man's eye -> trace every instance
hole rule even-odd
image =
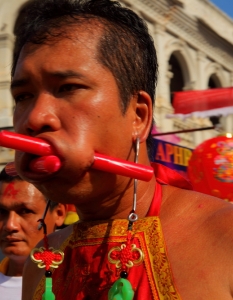
[[[0,209],[0,217],[6,215],[7,211],[4,209]]]
[[[23,208],[25,209],[21,209],[20,212],[21,215],[26,214],[34,213],[33,212],[33,211],[29,209]]]
[[[32,98],[32,95],[30,94],[22,94],[14,96],[14,99],[16,103],[18,103]]]
[[[59,90],[59,92],[69,92],[77,89],[81,87],[81,85],[73,84],[64,84],[66,85],[62,85]]]

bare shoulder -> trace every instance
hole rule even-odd
[[[165,222],[171,220],[171,214],[173,219],[177,216],[182,219],[186,220],[187,224],[198,221],[196,220],[202,221],[215,222],[217,218],[218,220],[223,219],[224,223],[221,225],[226,225],[232,222],[231,218],[233,218],[233,204],[221,199],[212,196],[197,192],[178,188],[170,186],[163,186],[163,201],[161,209],[161,217]],[[232,229],[227,226],[228,231]]]
[[[49,241],[49,245],[54,248],[59,249],[59,248],[64,241],[72,234],[73,230],[73,225],[70,225],[63,229],[62,229],[50,234],[48,237]]]
[[[23,278],[23,290],[22,299],[27,300],[32,300],[36,289],[41,279],[44,275],[45,271],[44,269],[39,269],[36,264],[31,261],[30,257],[29,257],[26,262],[24,267]],[[55,249],[59,249],[64,241],[68,238],[73,231],[73,226],[71,225],[63,229],[57,231],[53,233],[48,236],[49,246],[55,248]],[[42,240],[36,247],[37,248],[41,247],[44,245]]]
[[[215,197],[193,191],[185,190],[169,186],[163,186],[163,192],[164,200],[161,207],[161,213],[160,215],[165,234],[167,230],[169,233],[168,241],[172,241],[173,237],[170,233],[176,230],[180,232],[180,237],[192,234],[198,234],[199,238],[202,235],[208,237],[205,242],[205,244],[212,243],[214,238],[226,243],[233,243],[233,204]]]
[[[232,299],[233,283],[233,266],[232,262],[233,258],[233,204],[217,198],[197,192],[184,190],[166,185],[163,190],[164,201],[161,208],[161,221],[169,258],[177,285],[180,292],[184,299],[217,299]]]

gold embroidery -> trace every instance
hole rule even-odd
[[[167,255],[159,217],[146,217],[148,218],[140,219],[134,223],[132,234],[139,242],[140,247],[145,256],[144,261],[144,265],[148,278],[153,297],[154,300],[179,300],[181,299],[174,284],[171,270]],[[75,248],[85,246],[90,246],[101,245],[109,243],[118,243],[122,244],[126,241],[128,222],[127,220],[112,220],[107,222],[80,222],[75,224],[73,232],[67,240],[63,244],[61,248],[64,252],[64,248]],[[41,300],[41,296],[43,288],[43,279],[38,286],[33,299],[36,300]]]

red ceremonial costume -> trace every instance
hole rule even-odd
[[[120,272],[116,265],[109,262],[108,255],[110,251],[113,247],[118,247],[126,242],[128,229],[128,220],[124,219],[117,219],[115,220],[88,222],[79,222],[74,225],[72,234],[61,245],[60,250],[64,252],[65,256],[64,260],[60,267],[53,272],[53,291],[57,300],[69,299],[74,300],[107,300],[109,291],[113,284],[120,276]],[[128,278],[135,292],[134,299],[141,300],[148,300],[167,299],[176,300],[181,299],[174,283],[171,268],[167,254],[159,216],[159,210],[162,198],[162,184],[168,184],[187,189],[191,188],[188,182],[175,172],[161,165],[153,164],[155,167],[155,175],[157,180],[156,191],[149,211],[146,217],[135,222],[132,229],[132,243],[144,252],[144,259],[141,264],[134,266],[130,269]],[[44,282],[45,278],[43,278],[38,286],[33,298],[33,300],[41,300],[44,289]],[[117,249],[112,253],[117,261]],[[137,259],[136,255],[132,259]]]

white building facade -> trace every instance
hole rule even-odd
[[[168,119],[165,115],[173,113],[172,98],[172,92],[182,90],[202,90],[215,87],[219,88],[233,86],[233,20],[222,12],[207,0],[120,0],[122,4],[132,9],[146,20],[157,50],[159,66],[159,78],[157,87],[155,117],[157,129],[162,132],[203,127],[212,125],[209,118],[190,118],[185,121],[177,119]],[[15,23],[20,11],[27,1],[23,0],[0,0],[0,128],[12,126],[12,116],[14,105],[9,89],[11,78],[10,73],[11,69],[14,38]],[[214,130],[185,133],[180,135],[181,145],[193,148],[204,140],[213,137],[218,133]],[[0,165],[13,160],[13,151],[0,148]],[[221,119],[226,131],[233,132],[233,116],[229,115]]]

